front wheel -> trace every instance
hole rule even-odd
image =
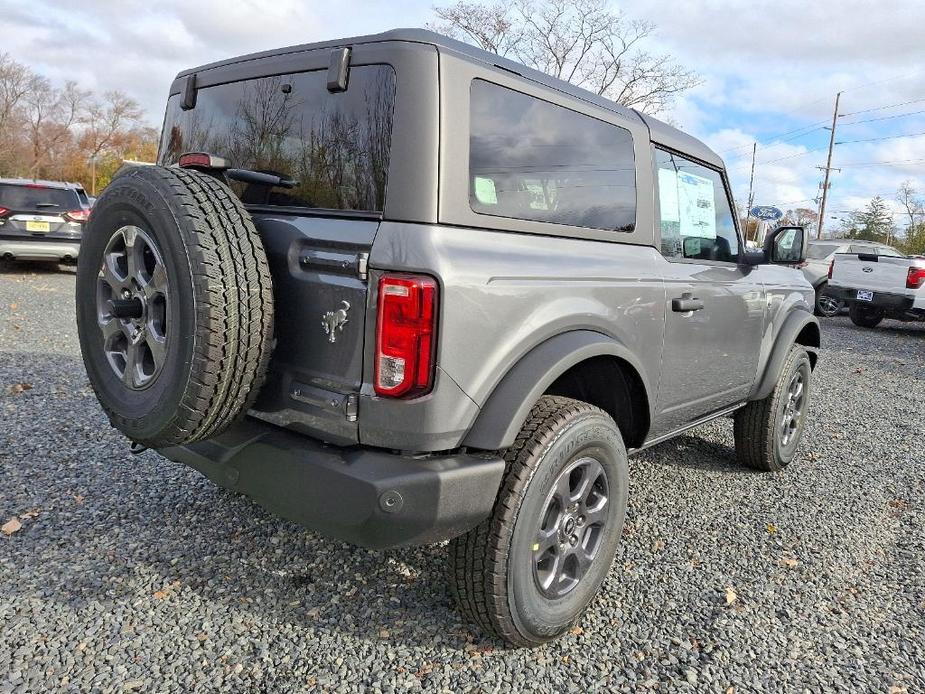
[[[774,390],[765,399],[750,402],[735,413],[734,420],[735,451],[740,462],[754,469],[762,471],[779,471],[788,465],[795,455],[803,430],[809,401],[812,372],[809,355],[801,345],[795,344],[791,348],[782,368]]]
[[[619,430],[609,415],[592,405],[562,397],[543,396],[534,407],[512,447],[505,453],[506,469],[492,515],[468,533],[451,541],[449,548],[449,576],[451,590],[463,615],[486,631],[515,646],[536,646],[562,636],[581,616],[607,576],[622,532],[628,488],[627,454]]]
[[[849,318],[856,326],[867,328],[874,328],[885,318],[883,310],[874,307],[854,302],[849,306]]]

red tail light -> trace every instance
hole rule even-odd
[[[830,262],[828,270],[828,279],[832,279],[834,264],[835,260],[834,259]]]
[[[0,217],[2,217],[6,215],[9,211],[7,208],[1,207],[0,208]]]
[[[437,311],[437,283],[432,277],[402,274],[388,274],[379,280],[374,387],[377,395],[391,397],[409,397],[422,395],[429,392],[433,384]]]
[[[925,267],[919,267],[913,266],[909,268],[906,283],[906,288],[911,289],[917,289],[921,287],[925,284]]]
[[[88,218],[89,214],[89,210],[83,209],[66,212],[63,216],[68,220],[74,222],[86,222]]]

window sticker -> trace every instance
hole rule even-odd
[[[660,208],[660,218],[662,223],[671,222],[679,222],[678,178],[676,172],[670,169],[658,168],[658,175],[659,194]]]
[[[474,180],[475,186],[475,196],[479,203],[484,204],[489,204],[493,205],[497,204],[497,196],[495,186],[493,179],[476,176]]]
[[[680,214],[680,236],[685,237],[694,237],[712,239],[717,238],[714,185],[712,180],[694,174],[678,171],[677,176],[677,191]]]

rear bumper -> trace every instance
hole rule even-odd
[[[857,303],[868,305],[886,310],[906,311],[912,308],[915,300],[909,296],[889,293],[877,291],[873,291],[873,297],[872,301],[862,301]],[[829,285],[828,294],[849,304],[857,301],[857,296],[858,288],[833,287]]]
[[[371,548],[426,544],[452,538],[471,529],[490,514],[501,480],[505,462],[498,456],[459,453],[433,456],[400,455],[362,447],[343,448],[325,445],[319,441],[249,418],[220,436],[203,442],[160,450],[165,457],[194,467],[222,487],[245,494],[270,511],[328,536]]]
[[[70,241],[64,242],[57,240],[44,240],[40,241],[7,239],[0,239],[0,259],[8,255],[16,259],[29,260],[61,260],[67,258],[76,259],[79,253],[80,241]]]

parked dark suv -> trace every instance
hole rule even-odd
[[[111,422],[133,442],[199,469],[217,483],[324,534],[374,548],[449,540],[451,590],[467,617],[512,644],[533,646],[561,635],[578,619],[609,571],[622,531],[629,487],[627,456],[717,417],[733,416],[738,460],[759,470],[780,470],[793,460],[804,428],[820,337],[812,288],[794,266],[803,260],[804,233],[798,226],[774,230],[761,251],[745,250],[722,160],[704,144],[666,124],[531,69],[430,32],[403,30],[234,58],[181,73],[170,88],[157,166],[131,167],[113,180],[96,203],[78,266],[77,305],[81,348],[90,380]]]
[[[0,259],[47,260],[69,262],[78,258],[83,229],[89,213],[89,200],[80,185],[62,182],[18,179],[0,179]]]

